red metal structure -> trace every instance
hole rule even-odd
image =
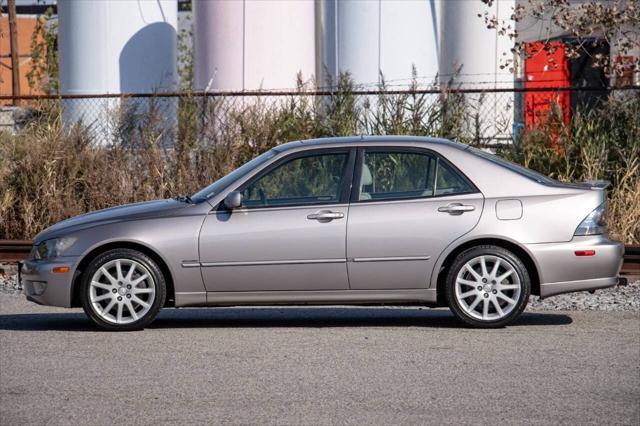
[[[570,64],[566,57],[564,43],[559,41],[553,42],[531,42],[526,45],[525,76],[525,88],[562,88],[571,86]],[[548,123],[549,118],[560,114],[564,123],[569,124],[571,115],[571,96],[569,91],[555,91],[551,90],[547,92],[525,92],[525,127],[539,126]],[[554,114],[554,108],[558,109],[557,114]]]

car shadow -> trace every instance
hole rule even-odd
[[[419,308],[395,308],[301,307],[288,308],[271,307],[267,308],[209,308],[165,309],[148,328],[153,329],[206,328],[285,328],[366,327],[413,327],[436,328],[466,328],[448,310]],[[27,331],[98,331],[83,313],[74,312],[70,313],[22,314],[0,315],[0,330]],[[566,314],[554,313],[526,312],[510,326],[558,326],[571,324],[573,320]]]

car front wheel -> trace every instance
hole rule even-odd
[[[105,252],[96,257],[88,266],[83,276],[80,294],[82,305],[85,312],[92,321],[101,328],[114,331],[123,331],[140,329],[151,323],[158,314],[165,301],[166,287],[164,276],[155,261],[145,254],[131,249],[114,249]]]
[[[472,247],[458,255],[449,269],[446,280],[446,295],[449,306],[453,313],[463,322],[474,327],[484,327],[491,328],[504,326],[516,319],[526,307],[530,293],[531,284],[529,275],[525,265],[515,254],[501,247],[491,245]]]

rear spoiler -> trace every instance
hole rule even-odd
[[[604,190],[610,186],[611,182],[607,180],[585,180],[584,183],[585,185],[590,187],[591,189],[595,189]]]

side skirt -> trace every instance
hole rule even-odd
[[[435,305],[437,301],[436,289],[410,289],[402,290],[395,289],[391,290],[341,290],[319,291],[275,291],[253,292],[218,292],[176,293],[175,307],[198,306],[223,306],[246,305],[294,305],[299,304],[303,305],[370,304],[412,304]]]

